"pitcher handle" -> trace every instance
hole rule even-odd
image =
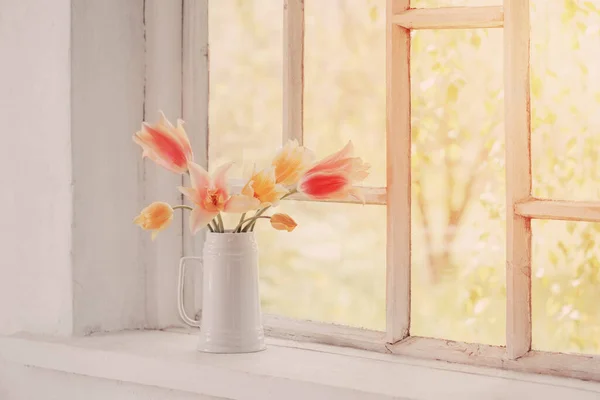
[[[188,316],[185,310],[184,303],[184,286],[185,278],[186,262],[189,260],[201,260],[201,257],[186,256],[180,259],[179,267],[178,290],[178,309],[180,317],[184,323],[192,327],[200,327],[200,322]]]

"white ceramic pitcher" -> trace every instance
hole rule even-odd
[[[259,351],[265,349],[263,328],[261,318],[258,272],[258,248],[254,233],[217,233],[207,232],[202,257],[184,257],[180,260],[178,305],[180,316],[187,325],[200,327],[199,351],[214,353],[245,353]],[[202,314],[200,323],[187,315],[183,305],[183,283],[185,279],[186,262],[191,259],[201,260],[203,267],[203,291]]]

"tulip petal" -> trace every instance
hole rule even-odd
[[[214,172],[213,177],[213,182],[216,189],[222,192],[226,199],[229,195],[227,187],[227,180],[226,175],[228,171],[232,166],[234,162],[229,162],[221,166]]]
[[[297,183],[301,176],[312,164],[314,158],[312,152],[304,147],[298,145],[297,140],[290,140],[279,152],[274,159],[272,163],[275,169],[276,183],[279,183],[285,186],[293,186]]]
[[[170,219],[164,223],[161,227],[153,231],[151,235],[151,240],[154,241],[159,232],[160,232],[167,228],[170,224],[172,220],[173,219]]]
[[[243,195],[234,195],[225,203],[224,210],[225,212],[234,213],[242,213],[257,209],[258,209],[260,205],[260,201],[256,198]]]
[[[211,212],[204,209],[200,207],[195,207],[192,211],[190,215],[190,221],[189,219],[191,233],[195,234],[201,229],[205,227],[219,212]]]
[[[136,134],[133,138],[134,142],[142,147],[143,151],[142,158],[148,158],[160,166],[170,171],[179,174],[184,174],[187,170],[187,166],[180,167],[172,163],[167,160],[160,157],[158,155],[153,149]]]
[[[241,193],[242,195],[246,196],[253,197],[255,192],[254,191],[253,186],[254,182],[251,180],[242,188]]]
[[[347,177],[343,174],[314,173],[305,176],[299,184],[298,190],[314,198],[321,199],[331,198],[338,196],[342,193],[346,193],[346,189],[349,184]]]
[[[289,215],[285,214],[278,213],[271,216],[270,220],[272,227],[278,230],[285,230],[289,232],[293,231],[296,228],[297,224]]]
[[[203,199],[198,191],[192,188],[185,187],[181,186],[180,186],[176,188],[192,202],[198,205],[202,204]]]
[[[210,176],[206,170],[201,166],[193,162],[189,162],[188,166],[190,174],[190,178],[192,187],[200,192],[205,191],[209,188],[210,184]]]
[[[188,161],[179,141],[176,137],[165,128],[162,129],[153,127],[146,123],[143,123],[143,130],[151,136],[151,140],[149,142],[155,153],[160,154],[162,158],[169,160],[174,164],[181,167],[185,167]]]
[[[353,146],[353,142],[349,141],[344,148],[318,162],[317,164],[307,171],[307,173],[319,172],[319,171],[331,169],[335,164],[347,158],[351,157],[354,151]]]
[[[193,160],[193,153],[189,139],[187,135],[183,126],[184,122],[178,118],[177,122],[177,126],[174,130],[175,133],[178,137],[188,157],[188,160]]]

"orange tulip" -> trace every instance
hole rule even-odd
[[[140,214],[134,219],[134,223],[138,225],[145,230],[152,230],[152,240],[154,240],[158,233],[168,227],[173,218],[173,209],[169,204],[162,202],[154,202],[142,210]]]
[[[277,230],[285,230],[289,232],[293,231],[296,228],[297,224],[289,215],[280,213],[271,215],[270,222],[273,228]]]
[[[275,169],[276,183],[286,186],[292,186],[296,184],[304,172],[308,169],[314,158],[312,152],[305,148],[306,147],[299,146],[297,140],[290,141],[278,152],[272,163]]]
[[[355,182],[359,182],[363,180],[368,176],[369,164],[363,162],[361,158],[353,157],[353,146],[351,142],[347,142],[349,143],[341,150],[320,161],[305,173],[298,184],[298,191],[304,193],[308,196],[315,199],[339,199],[351,196],[359,200],[365,201],[360,191],[352,186]]]
[[[268,206],[274,206],[278,204],[282,196],[288,193],[288,190],[283,186],[276,183],[275,169],[272,167],[263,170],[257,173],[253,173],[248,183],[244,187],[241,192],[241,195],[250,198],[258,199],[261,208]]]
[[[236,212],[241,213],[256,209],[260,204],[259,200],[252,197],[241,195],[230,196],[227,186],[226,177],[226,173],[232,165],[232,163],[225,164],[217,169],[212,178],[204,168],[192,161],[189,165],[190,178],[192,187],[179,187],[180,192],[189,198],[196,206],[192,211],[190,217],[190,229],[193,234],[209,223],[220,212]]]
[[[180,174],[185,173],[188,169],[187,163],[193,161],[193,154],[189,140],[185,131],[182,125],[184,121],[178,120],[177,127],[173,127],[161,111],[161,116],[159,122],[153,125],[143,122],[141,130],[134,135],[133,140],[143,148],[143,157],[147,157],[158,164],[171,171]]]

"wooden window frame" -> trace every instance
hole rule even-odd
[[[386,331],[382,332],[324,323],[297,320],[265,314],[264,322],[267,335],[274,337],[342,346],[428,359],[590,380],[600,381],[600,356],[556,353],[532,350],[531,285],[531,219],[540,219],[600,222],[600,203],[560,201],[532,198],[530,139],[530,94],[529,77],[530,39],[529,0],[504,0],[502,6],[411,9],[408,0],[386,0],[386,38],[387,188],[363,187],[367,204],[387,205],[387,260]],[[507,308],[506,347],[410,336],[411,216],[411,153],[410,33],[411,29],[470,29],[474,28],[504,28],[506,177],[507,193],[507,250],[506,254]],[[208,0],[183,0],[183,116],[192,135],[204,139],[199,160],[205,165],[208,161]],[[303,108],[304,0],[284,0],[283,23],[283,142],[293,139],[303,143]],[[191,239],[184,229],[184,251],[190,251]],[[196,282],[196,305],[201,298],[201,283]],[[297,193],[289,199],[312,201]],[[351,198],[340,202],[355,203]]]

